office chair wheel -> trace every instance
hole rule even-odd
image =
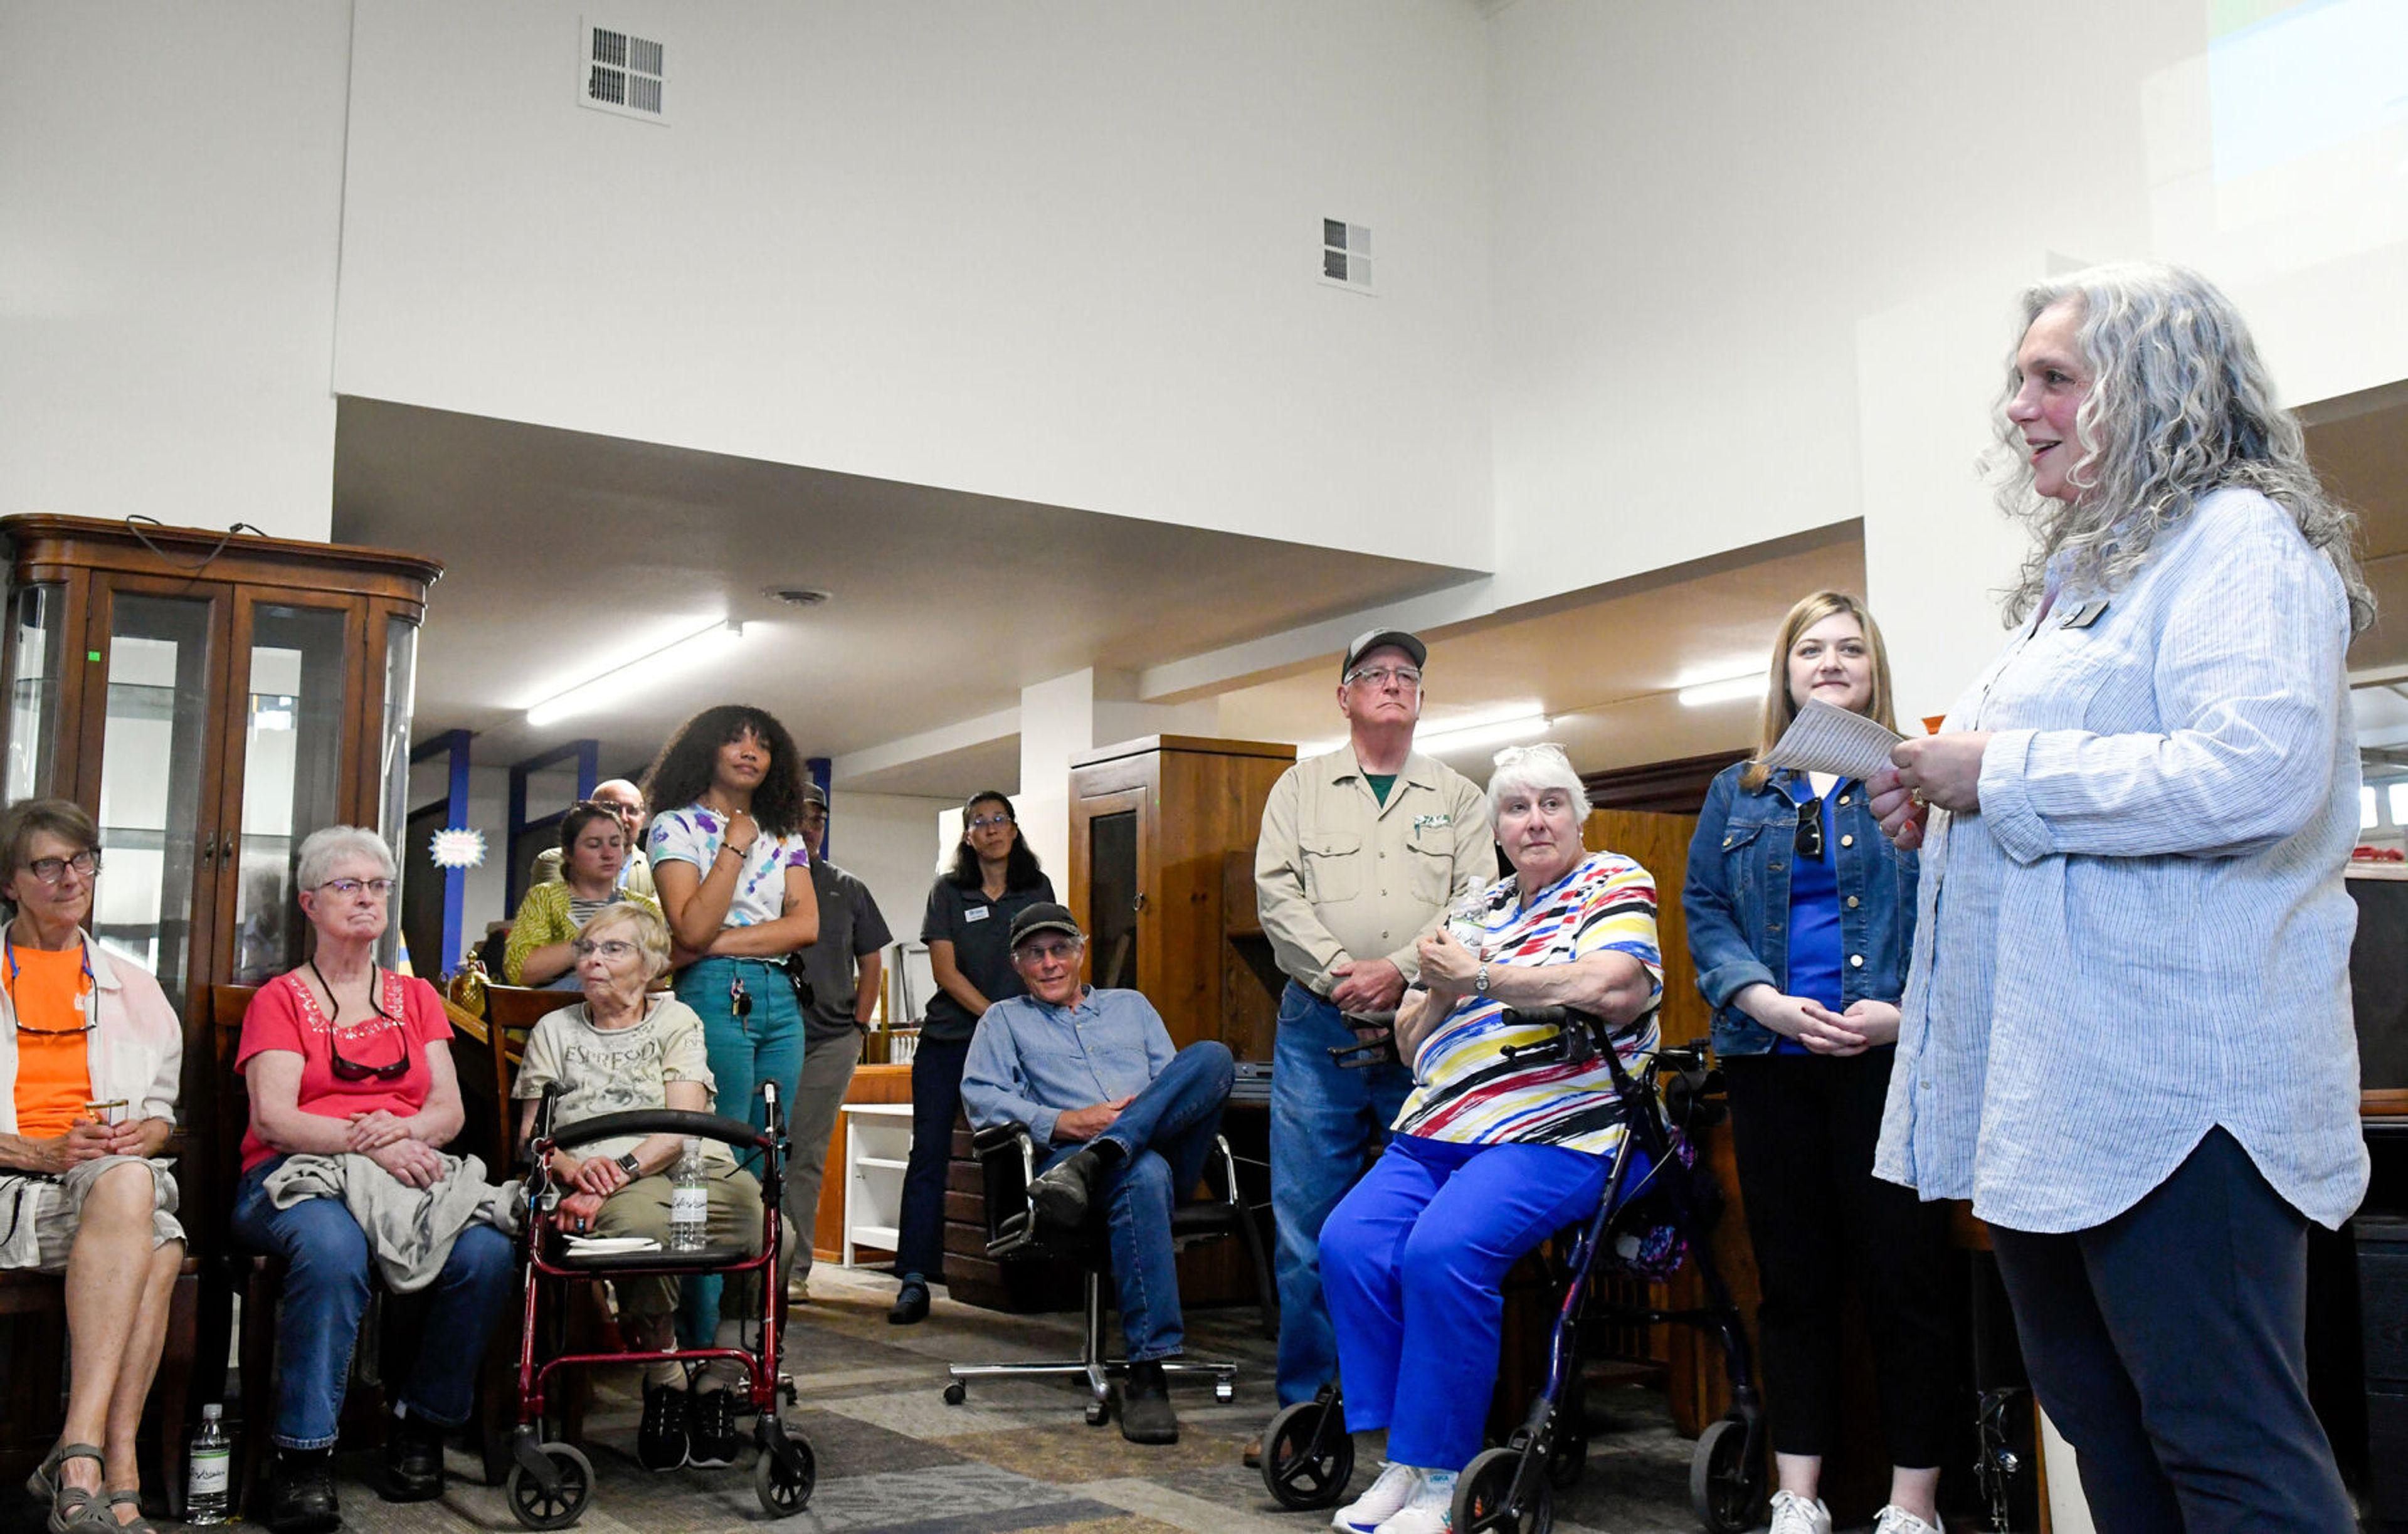
[[[805,1508],[814,1488],[816,1477],[815,1456],[808,1441],[797,1435],[787,1435],[783,1441],[792,1459],[773,1448],[763,1448],[753,1470],[753,1488],[764,1512],[773,1518],[790,1516]]]
[[[513,1464],[506,1483],[506,1499],[518,1521],[528,1529],[548,1530],[568,1527],[580,1519],[591,1498],[595,1472],[586,1455],[574,1446],[561,1442],[546,1442],[538,1451],[548,1458],[560,1482],[556,1492],[549,1492],[522,1466]]]
[[[1695,1516],[1710,1534],[1742,1534],[1754,1527],[1764,1496],[1761,1464],[1749,1462],[1747,1424],[1735,1417],[1727,1417],[1710,1426],[1698,1441],[1691,1464],[1690,1491]]]
[[[1226,1380],[1216,1380],[1213,1388],[1213,1398],[1217,1404],[1229,1404],[1234,1400],[1235,1395],[1234,1383]]]
[[[1458,1478],[1452,1511],[1452,1526],[1457,1534],[1547,1534],[1552,1527],[1552,1492],[1545,1473],[1526,1477],[1520,1501],[1512,1501],[1512,1487],[1525,1459],[1522,1452],[1509,1447],[1490,1449],[1479,1454]]]
[[[1092,1427],[1103,1427],[1111,1419],[1111,1409],[1108,1401],[1091,1399],[1084,1406],[1083,1412],[1085,1423]]]
[[[947,1383],[943,1391],[943,1398],[946,1404],[955,1406],[961,1405],[966,1401],[967,1391],[965,1382],[954,1380]]]
[[[1333,1506],[1350,1484],[1354,1466],[1354,1447],[1352,1436],[1339,1422],[1321,1442],[1326,1414],[1343,1408],[1326,1394],[1319,1398],[1296,1403],[1278,1412],[1262,1439],[1261,1471],[1267,1489],[1282,1506],[1299,1512]]]

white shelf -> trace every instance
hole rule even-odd
[[[903,1183],[912,1140],[911,1105],[908,1103],[843,1104],[846,1126],[843,1263],[853,1267],[858,1247],[892,1253],[898,1247]]]
[[[857,1159],[856,1165],[862,1168],[886,1169],[900,1171],[908,1168],[908,1159],[896,1159],[882,1157],[863,1156]]]

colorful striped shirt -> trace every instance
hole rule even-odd
[[[1606,1061],[1517,1063],[1503,1056],[1504,1047],[1536,1044],[1552,1036],[1553,1027],[1512,1022],[1494,998],[1467,997],[1429,1034],[1415,1062],[1417,1084],[1393,1127],[1399,1133],[1456,1143],[1542,1143],[1600,1154],[1612,1154],[1622,1139],[1621,1111]],[[1566,964],[1604,952],[1626,953],[1646,968],[1656,992],[1643,1011],[1617,1038],[1615,1047],[1627,1069],[1637,1073],[1657,1047],[1662,979],[1655,882],[1643,867],[1619,854],[1598,852],[1523,906],[1517,878],[1509,876],[1460,901],[1447,918],[1454,934],[1491,967]]]

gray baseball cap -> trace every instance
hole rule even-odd
[[[1375,629],[1357,637],[1347,648],[1341,665],[1341,680],[1354,669],[1363,655],[1377,648],[1391,646],[1403,650],[1417,668],[1426,664],[1427,649],[1417,637],[1408,632],[1392,629]]]

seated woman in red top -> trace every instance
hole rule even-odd
[[[315,832],[301,845],[296,880],[300,908],[316,931],[312,958],[260,988],[245,1018],[236,1064],[248,1082],[251,1111],[232,1226],[238,1242],[289,1261],[281,1306],[268,1524],[279,1534],[323,1534],[340,1525],[330,1465],[351,1355],[371,1283],[371,1242],[341,1198],[307,1196],[280,1209],[266,1185],[278,1168],[293,1156],[366,1157],[404,1189],[427,1189],[462,1171],[437,1151],[462,1129],[465,1115],[449,1050],[451,1029],[435,989],[374,963],[395,880],[390,851],[372,831],[337,825]],[[461,1229],[432,1284],[421,1351],[407,1381],[395,1388],[396,1419],[387,1425],[382,1497],[393,1501],[429,1500],[442,1495],[442,1437],[470,1416],[473,1382],[488,1332],[509,1297],[512,1258],[509,1239],[488,1225]]]

